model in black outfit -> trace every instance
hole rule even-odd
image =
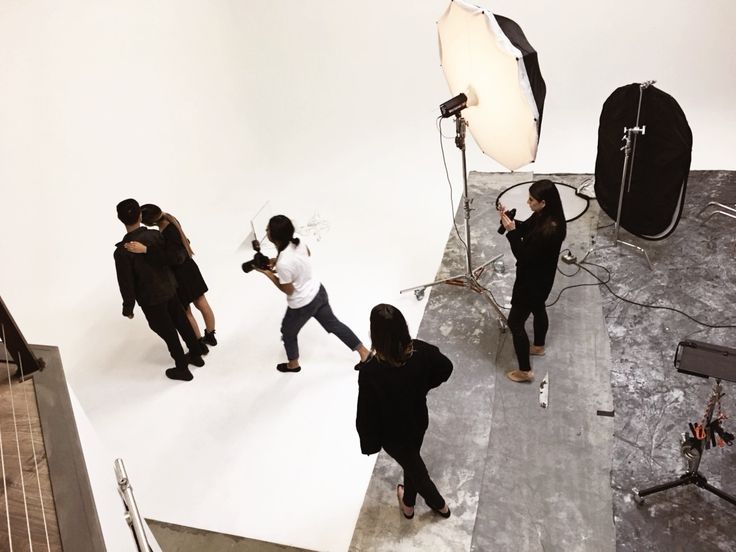
[[[428,427],[427,392],[448,380],[453,369],[451,361],[435,346],[419,340],[410,338],[406,322],[401,312],[391,305],[379,304],[371,311],[370,326],[374,355],[360,365],[356,426],[360,437],[361,449],[364,454],[378,453],[382,448],[404,468],[404,483],[397,486],[397,494],[402,514],[408,519],[412,519],[417,493],[423,497],[428,506],[443,517],[450,517],[450,509],[432,481],[420,453],[424,435]]]
[[[217,341],[215,337],[215,317],[205,295],[208,289],[197,264],[192,258],[194,254],[189,241],[183,231],[179,222],[173,215],[163,212],[158,206],[151,204],[146,204],[141,207],[143,225],[149,226],[157,226],[164,237],[167,259],[170,264],[177,282],[177,293],[186,312],[187,317],[196,335],[204,344],[212,346],[217,345]],[[205,323],[205,330],[203,338],[198,324],[193,315],[191,307],[192,302],[202,315]],[[125,246],[129,251],[135,253],[146,253],[147,249],[140,244],[132,243]]]
[[[549,325],[545,304],[553,285],[561,246],[566,236],[566,222],[559,194],[553,182],[549,180],[540,180],[530,185],[528,203],[534,214],[525,221],[516,221],[509,218],[503,205],[498,205],[502,224],[507,231],[507,237],[516,260],[516,273],[511,302],[512,306],[508,318],[508,326],[512,333],[514,347],[518,362],[518,370],[509,371],[506,375],[514,382],[532,382],[533,378],[529,355],[543,355],[547,330]],[[534,317],[534,343],[531,347],[524,325],[530,314]]]
[[[136,301],[140,305],[152,330],[163,339],[175,363],[175,367],[165,371],[168,378],[188,381],[194,378],[188,368],[188,364],[203,366],[204,362],[201,357],[202,348],[187,319],[183,308],[176,294],[176,283],[164,254],[164,241],[160,232],[141,227],[141,216],[139,204],[134,199],[127,199],[117,205],[118,219],[125,224],[127,232],[122,241],[116,244],[114,256],[119,287],[123,302],[122,314],[132,320]],[[146,256],[136,255],[126,250],[125,245],[134,241],[151,248],[153,254]],[[189,348],[189,353],[185,355],[177,334],[180,334]]]

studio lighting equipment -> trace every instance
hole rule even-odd
[[[514,21],[460,0],[453,0],[438,22],[441,64],[453,97],[440,106],[441,118],[454,116],[456,120],[456,146],[461,150],[464,188],[463,201],[465,222],[466,272],[459,276],[403,290],[414,291],[418,299],[422,298],[425,288],[442,283],[464,286],[484,295],[498,313],[500,324],[505,328],[505,316],[493,299],[478,282],[478,278],[487,265],[497,260],[499,256],[473,270],[471,263],[470,219],[471,201],[468,195],[467,173],[465,151],[465,132],[467,127],[481,150],[504,167],[513,171],[533,161],[537,151],[546,87],[540,71],[536,52],[530,45],[521,29]]]
[[[653,85],[654,80],[623,86],[615,90],[604,103],[600,118],[595,175],[595,193],[601,207],[615,222],[615,242],[641,251],[650,260],[642,248],[619,240],[619,231],[622,227],[636,236],[649,240],[660,240],[666,238],[675,230],[682,212],[691,159],[692,133],[684,113],[674,98]]]
[[[447,118],[455,115],[467,107],[468,98],[466,94],[461,93],[440,105],[440,110],[442,118]]]
[[[707,479],[699,470],[703,454],[709,449],[717,447],[731,446],[736,438],[733,433],[727,432],[724,426],[729,417],[723,412],[721,400],[725,395],[721,380],[736,382],[736,349],[693,340],[679,342],[675,354],[674,365],[679,373],[706,378],[714,378],[711,394],[701,419],[689,424],[689,431],[682,434],[680,451],[686,462],[686,472],[675,479],[641,490],[636,488],[632,489],[634,501],[642,505],[646,496],[677,487],[693,484],[736,506],[736,497],[710,484]]]

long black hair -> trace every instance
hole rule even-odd
[[[412,354],[412,342],[406,321],[402,313],[394,306],[387,304],[378,304],[372,310],[370,316],[370,334],[372,342],[372,347],[378,359],[393,366],[399,366],[405,363]]]
[[[269,220],[268,227],[271,241],[275,244],[279,253],[285,249],[290,243],[297,245],[300,243],[300,239],[294,237],[295,227],[289,218],[283,215],[276,215]]]
[[[164,212],[155,204],[145,204],[141,206],[142,223],[147,226],[159,226],[162,221],[166,221],[174,226],[178,232],[184,247],[189,257],[193,257],[194,253],[191,247],[190,241],[185,234],[178,220],[171,214]]]
[[[561,233],[562,239],[566,238],[566,219],[564,213],[560,196],[556,186],[551,180],[545,179],[534,182],[529,189],[529,195],[538,202],[545,201],[545,206],[535,214],[539,219],[541,223],[539,228],[542,233],[548,235]]]

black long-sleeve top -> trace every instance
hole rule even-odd
[[[507,232],[507,237],[516,260],[516,275],[512,295],[512,304],[538,305],[545,302],[551,291],[554,281],[560,250],[566,234],[566,226],[555,223],[544,228],[540,227],[544,222],[538,213],[533,213],[531,217],[525,221],[515,221],[516,229]]]
[[[120,291],[123,301],[123,315],[132,315],[136,300],[142,306],[159,304],[168,300],[176,294],[176,283],[173,275],[167,264],[164,240],[160,232],[140,227],[125,235],[122,241],[116,244],[114,255],[117,277]],[[153,255],[145,255],[128,252],[122,245],[131,241],[137,241],[152,249]]]
[[[414,339],[413,344],[413,355],[402,365],[397,367],[385,363],[374,357],[362,365],[359,374],[359,392],[357,408],[356,426],[360,439],[361,449],[364,454],[372,454],[380,451],[384,445],[405,447],[418,446],[428,426],[428,414],[426,398],[428,392],[449,379],[453,369],[452,362],[433,345]]]

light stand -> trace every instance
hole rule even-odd
[[[465,147],[465,139],[466,121],[460,114],[459,108],[455,114],[456,130],[455,145],[461,150],[463,178],[463,204],[465,224],[465,232],[466,266],[463,274],[401,290],[400,293],[413,291],[418,301],[424,297],[425,289],[440,284],[447,284],[465,287],[483,296],[491,305],[496,312],[499,325],[503,332],[507,326],[507,320],[505,315],[490,293],[477,281],[485,270],[487,266],[504,256],[500,254],[473,270],[472,268],[471,247],[470,217],[472,201],[469,197]]]
[[[736,350],[725,347],[691,340],[679,342],[675,355],[675,366],[679,372],[700,377],[713,377],[715,381],[705,411],[702,423],[690,424],[691,436],[682,435],[681,452],[687,463],[686,472],[676,479],[641,490],[632,489],[634,499],[638,504],[642,504],[646,496],[680,486],[693,484],[710,492],[736,506],[736,497],[735,497],[709,484],[706,478],[698,470],[704,452],[711,444],[715,446],[718,439],[723,440],[718,445],[732,444],[734,436],[725,432],[719,422],[726,416],[719,416],[714,423],[713,416],[716,405],[720,406],[720,400],[724,395],[721,384],[721,379],[736,380]]]
[[[625,152],[624,160],[615,227],[614,245],[623,245],[636,250],[643,254],[650,269],[653,270],[652,264],[646,250],[638,246],[619,239],[620,224],[624,193],[624,189],[630,190],[634,162],[632,150],[632,135],[633,137],[633,151],[635,154],[636,144],[636,136],[640,134],[645,136],[646,126],[639,127],[639,122],[643,90],[656,81],[647,81],[640,84],[639,93],[639,98],[636,122],[636,126],[632,128],[624,128],[624,145],[621,149]]]
[[[650,487],[641,491],[636,488],[632,489],[635,501],[640,505],[646,496],[673,488],[686,485],[693,484],[714,494],[732,504],[736,506],[736,497],[729,494],[708,483],[707,478],[701,474],[698,470],[707,442],[711,438],[710,431],[715,404],[719,401],[723,394],[720,379],[716,379],[709,400],[703,425],[705,428],[699,438],[683,436],[681,447],[681,451],[687,462],[687,471],[676,479]]]

